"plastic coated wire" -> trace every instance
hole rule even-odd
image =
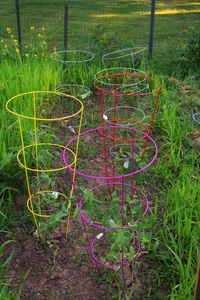
[[[68,50],[60,51],[56,51],[50,54],[51,59],[52,59],[58,62],[74,64],[79,63],[83,63],[88,62],[94,59],[95,55],[92,53],[88,51],[79,50],[75,49],[77,50]],[[73,60],[59,59],[55,57],[59,55],[59,54],[63,54],[66,55],[70,53],[78,53],[78,54],[80,53],[86,56],[86,58],[81,60]]]
[[[105,263],[102,261],[95,255],[93,250],[95,241],[100,239],[106,235],[106,230],[119,230],[126,227],[126,230],[131,230],[132,227],[126,224],[125,223],[125,186],[129,186],[132,187],[131,194],[134,189],[134,195],[136,190],[140,192],[143,196],[146,202],[146,207],[143,213],[143,217],[147,212],[149,207],[148,200],[143,192],[131,184],[125,184],[125,178],[128,177],[132,178],[135,173],[136,175],[137,170],[134,171],[134,164],[132,164],[132,168],[131,173],[125,175],[115,176],[109,176],[106,172],[106,177],[104,176],[89,175],[85,173],[78,172],[76,167],[74,171],[69,165],[67,161],[66,154],[67,149],[76,139],[86,135],[95,131],[104,130],[107,128],[120,129],[131,131],[132,135],[132,139],[134,139],[134,133],[139,132],[145,136],[145,138],[149,138],[154,145],[156,154],[147,166],[140,169],[140,172],[144,170],[154,162],[157,155],[157,148],[156,144],[151,137],[150,138],[147,134],[133,128],[122,126],[109,126],[105,127],[99,127],[83,132],[75,137],[67,144],[63,153],[63,159],[68,168],[70,176],[70,179],[74,188],[74,192],[76,199],[77,204],[79,208],[82,223],[89,245],[90,253],[98,271],[98,263],[112,269],[117,268],[122,268],[122,275],[124,275],[124,271],[123,267],[131,262],[129,261],[127,261],[124,254],[124,248],[122,245],[122,250],[121,263],[112,264],[107,262]],[[79,202],[79,195],[78,197],[77,187],[74,180],[74,174],[83,178],[94,179],[98,179],[98,181],[107,181],[107,183],[102,184],[92,189],[95,190],[103,186],[119,185],[122,187],[121,198],[122,224],[122,228],[118,228],[112,227],[110,228],[103,226],[102,227],[87,218],[82,208],[82,203],[84,203],[84,197]],[[90,240],[86,225],[86,223],[90,225],[95,228],[104,230],[104,233],[101,233],[98,235],[91,241]],[[131,259],[131,261],[137,256],[140,250],[140,244],[135,238],[137,248],[136,253]],[[135,149],[134,141],[132,141],[132,159],[134,159]],[[107,163],[106,150],[103,146],[104,161],[105,165]],[[104,135],[102,136],[104,143],[106,139]],[[139,218],[134,221],[139,222]],[[113,181],[113,180],[117,179],[117,182]]]
[[[72,94],[76,96],[76,97],[80,97],[79,96],[83,99],[82,100],[88,97],[91,93],[90,89],[87,87],[83,85],[75,84],[62,84],[64,85],[59,85],[56,89],[57,92],[63,92],[65,93],[67,89],[69,94],[70,87],[73,91]],[[82,95],[81,93],[76,91],[77,90],[79,90],[77,89],[84,90],[84,92]],[[71,92],[70,93],[71,95]]]
[[[128,74],[136,74],[144,76],[148,76],[147,75],[145,71],[127,67],[113,67],[111,68],[107,68],[97,72],[95,75],[95,79],[97,82],[106,86],[111,86],[111,87],[116,85],[115,83],[106,82],[104,79],[109,79],[109,78],[118,74],[121,74],[122,76]],[[141,77],[141,80],[135,83],[124,83],[118,84],[119,87],[125,87],[136,86],[140,85],[146,81],[146,77]]]
[[[68,161],[66,157],[66,152],[70,145],[75,141],[81,137],[90,133],[94,131],[98,131],[108,129],[120,129],[131,130],[133,129],[128,127],[122,126],[106,126],[104,127],[99,127],[88,130],[81,133],[76,136],[68,142],[63,152],[63,159],[66,165],[71,172],[76,174],[84,178],[92,179],[107,180],[111,180],[120,179],[123,177],[130,177],[143,171],[153,164],[153,163],[156,159],[158,153],[158,149],[156,144],[154,140],[146,133],[136,129],[133,130],[138,133],[145,136],[144,137],[148,140],[150,140],[153,144],[155,149],[155,153],[154,156],[151,161],[142,168],[130,173],[124,175],[116,176],[102,176],[92,175],[86,174],[77,170],[76,168],[74,169],[70,166]]]
[[[124,109],[124,108],[130,111],[131,110],[139,111],[142,115],[142,118],[141,119],[136,121],[134,119],[133,121],[140,123],[145,119],[145,114],[143,110],[142,112],[142,110],[135,107],[126,105],[127,106],[117,106],[116,109]],[[104,112],[104,120],[108,123],[112,125],[114,124],[115,125],[126,125],[127,127],[127,124],[124,124],[114,123],[114,121],[110,120],[108,115],[108,111],[109,112],[115,109],[113,108],[115,107],[112,107],[110,108],[105,111]],[[128,119],[127,122],[129,122]]]
[[[128,56],[132,56],[136,55],[140,53],[144,53],[146,49],[145,47],[135,47],[133,48],[129,48],[118,50],[108,53],[107,53],[102,56],[102,60],[104,64],[104,61],[109,60],[113,60],[126,57]],[[115,56],[116,55],[118,56]]]
[[[102,233],[102,235],[98,234],[100,235],[95,236],[91,243],[91,251],[92,257],[97,263],[102,265],[111,269],[117,269],[121,267],[122,267],[122,263],[112,264],[108,262],[105,263],[100,260],[94,253],[94,245],[97,240],[99,240],[105,236],[105,233]],[[127,265],[136,258],[140,251],[141,246],[139,241],[137,239],[137,249],[135,254],[132,258],[131,261],[123,261],[123,264],[124,266]]]
[[[128,73],[124,74],[120,73],[116,73],[114,74],[109,74],[95,79],[94,84],[95,88],[100,91],[107,94],[112,94],[116,93],[117,96],[142,96],[144,97],[148,95],[152,95],[155,93],[159,93],[160,90],[161,92],[162,87],[159,81],[155,79],[145,75],[143,75],[132,73]],[[126,78],[134,77],[143,79],[147,79],[152,82],[156,83],[158,86],[157,88],[151,91],[143,93],[121,93],[115,90],[111,91],[100,86],[99,87],[99,83],[103,82],[102,79],[106,79],[114,77],[112,78],[118,78],[122,77]],[[136,84],[137,86],[137,83]],[[108,85],[109,87],[109,84]]]
[[[61,171],[67,169],[67,167],[66,166],[58,168],[50,169],[39,169],[38,162],[37,163],[37,168],[34,169],[29,167],[21,162],[20,157],[21,153],[26,152],[26,150],[32,147],[37,147],[38,150],[38,146],[51,146],[59,148],[63,150],[65,147],[63,145],[50,143],[39,143],[37,144],[31,144],[20,149],[17,154],[17,160],[20,166],[25,169],[34,172],[54,172]],[[70,164],[72,166],[75,162],[75,154],[71,149],[67,149],[67,151],[68,151],[73,155],[74,159]]]
[[[70,98],[74,101],[79,103],[80,105],[80,109],[75,113],[68,116],[53,118],[40,118],[36,117],[36,121],[49,121],[49,122],[66,120],[71,118],[79,114],[80,114],[83,109],[83,104],[80,100],[75,97],[64,93],[51,91],[33,91],[31,92],[23,93],[13,97],[7,101],[6,106],[7,111],[12,114],[16,116],[19,116],[26,119],[35,120],[34,116],[32,117],[24,115],[21,114],[13,111],[9,108],[10,103],[14,101],[16,99],[23,96],[29,95],[40,94],[40,95],[45,94],[51,94],[59,96],[66,96]]]
[[[153,123],[158,106],[159,101],[162,89],[161,83],[157,80],[148,76],[139,74],[126,74],[119,73],[121,74],[115,73],[117,74],[110,74],[95,79],[94,84],[95,88],[99,91],[99,97],[100,111],[102,122],[102,127],[106,126],[105,125],[105,121],[103,117],[104,113],[103,106],[103,96],[107,94],[109,95],[113,95],[114,109],[114,122],[112,123],[116,124],[116,113],[115,115],[116,107],[116,97],[119,96],[141,97],[145,97],[149,95],[150,95],[154,96],[155,94],[156,99],[151,117],[150,123],[148,127],[148,135],[151,134],[152,129],[153,127]],[[122,78],[138,78],[144,80],[144,79],[149,81],[153,83],[153,84],[157,84],[157,87],[153,90],[141,93],[136,92],[130,93],[122,93],[117,90],[118,85],[117,84],[118,78]],[[110,78],[114,79],[115,85],[114,89],[112,91],[108,89],[109,85],[105,88],[101,86],[102,79],[110,79]],[[144,148],[143,157],[144,158],[148,144],[148,139],[146,139],[146,143]]]
[[[80,119],[78,132],[80,135],[81,129],[83,116],[83,112],[84,108],[83,103],[78,99],[73,96],[58,92],[50,91],[33,91],[31,92],[23,93],[13,97],[7,101],[6,106],[7,111],[13,115],[17,116],[18,120],[21,142],[21,149],[17,155],[17,159],[21,167],[25,170],[25,174],[28,193],[28,199],[27,204],[29,211],[31,211],[38,233],[42,241],[44,242],[44,238],[40,231],[40,227],[36,218],[36,216],[39,217],[47,218],[47,215],[43,215],[41,212],[40,201],[40,197],[41,193],[46,192],[44,193],[51,192],[50,190],[40,191],[33,194],[31,193],[31,189],[28,171],[37,172],[37,182],[38,180],[38,174],[41,172],[49,173],[47,172],[55,172],[63,170],[67,168],[66,166],[58,168],[44,169],[39,169],[38,156],[38,147],[43,146],[48,146],[57,147],[61,149],[65,149],[63,145],[52,143],[38,143],[38,133],[37,122],[40,121],[48,122],[61,121],[69,119],[80,114]],[[67,97],[73,101],[79,104],[80,107],[77,112],[67,116],[62,117],[50,118],[43,118],[37,116],[36,95],[51,95]],[[18,99],[22,98],[28,96],[32,96],[33,116],[24,115],[20,112],[13,111],[10,105]],[[21,119],[28,119],[33,121],[34,144],[30,144],[26,146],[24,142],[24,137],[22,128]],[[30,148],[35,148],[36,169],[30,168],[27,163],[26,154],[27,149],[32,149]],[[78,146],[79,138],[77,141],[75,153],[70,149],[67,150],[73,155],[74,159],[70,164],[76,168],[76,164],[78,152]],[[66,237],[68,234],[68,228],[70,216],[71,200],[70,200],[73,193],[73,187],[71,187],[70,196],[68,203],[68,214],[66,232]],[[32,199],[34,195],[38,195],[38,204],[39,214],[35,213],[33,206]],[[67,200],[68,200],[66,196],[61,193],[57,193],[63,196]],[[21,162],[20,157],[21,153],[23,158],[23,162]]]
[[[56,193],[60,196],[62,196],[67,202],[68,200],[67,196],[62,193],[51,190],[44,190],[42,191],[38,191],[37,193],[33,194],[28,198],[27,203],[27,207],[30,212],[35,216],[43,218],[50,218],[51,215],[41,214],[42,213],[37,213],[34,211],[32,203],[33,203],[33,200],[32,200],[34,196],[43,194],[44,193],[52,193],[50,194]]]
[[[118,230],[124,228],[129,228],[133,225],[138,222],[140,222],[140,218],[138,218],[130,223],[131,224],[123,224],[122,226],[112,227],[104,226],[94,222],[88,218],[85,211],[82,207],[84,203],[84,197],[82,197],[79,202],[78,205],[80,211],[80,215],[86,223],[90,225],[95,228],[103,230]],[[142,216],[145,216],[147,214],[149,207],[149,202],[147,197],[145,193],[140,189],[130,184],[125,183],[124,185],[131,188],[132,190],[136,190],[137,191],[141,194],[145,202],[146,203],[145,208],[142,214]],[[121,185],[121,182],[108,182],[110,183],[101,184],[91,189],[90,190],[90,191],[94,191],[99,189],[102,187],[110,186],[115,185]]]

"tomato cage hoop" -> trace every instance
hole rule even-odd
[[[140,96],[144,97],[150,95],[154,95],[152,94],[161,92],[162,87],[159,81],[146,75],[143,75],[135,73],[113,73],[111,74],[105,75],[101,77],[95,79],[94,84],[95,88],[99,91],[109,94],[113,95],[114,94],[117,96]],[[158,85],[158,87],[149,92],[145,92],[123,93],[117,91],[117,82],[112,84],[108,83],[106,83],[107,87],[111,86],[111,85],[116,87],[113,91],[111,90],[102,88],[102,87],[98,85],[102,83],[104,84],[104,79],[112,78],[117,79],[121,77],[128,78],[132,77],[141,79],[142,80],[133,84],[122,84],[125,86],[133,86],[133,85],[137,86],[139,84],[137,83],[142,83],[143,81],[148,80]]]
[[[134,68],[143,63],[144,64],[145,55],[146,47],[134,47],[132,48],[127,48],[119,50],[114,51],[109,53],[104,54],[102,57],[102,62],[104,66],[112,66],[116,64],[119,66],[119,65],[126,66],[130,66],[130,65]]]
[[[21,168],[23,168],[25,172],[26,182],[28,194],[28,204],[31,212],[39,235],[42,241],[45,241],[43,236],[40,231],[40,227],[33,209],[32,199],[37,196],[38,200],[38,206],[40,217],[42,217],[40,203],[40,195],[43,193],[50,193],[51,189],[46,179],[45,185],[44,186],[43,177],[54,176],[67,169],[66,165],[60,164],[60,165],[53,163],[57,156],[59,157],[65,147],[67,136],[64,137],[64,142],[60,141],[56,143],[53,139],[55,137],[47,132],[54,128],[55,121],[61,124],[70,120],[75,117],[79,117],[78,134],[81,130],[83,111],[84,107],[82,102],[73,96],[58,92],[50,91],[32,91],[15,96],[8,100],[6,104],[6,110],[18,118],[19,132],[21,140],[21,148],[17,154],[17,160]],[[57,101],[62,104],[64,99],[68,99],[68,106],[71,101],[72,108],[67,115],[64,111],[60,117],[59,112],[50,110],[48,111],[48,106],[51,101]],[[79,140],[77,140],[77,146],[75,151],[69,149],[65,150],[71,155],[70,164],[75,169],[78,152],[78,144]],[[63,193],[54,191],[57,195],[61,195],[63,199],[67,199]],[[40,130],[45,130],[45,128],[48,128],[42,135]],[[27,134],[26,126],[28,126],[29,134]],[[69,201],[68,210],[70,207],[70,201]]]
[[[63,159],[67,168],[70,173],[74,173],[78,176],[89,179],[95,179],[103,181],[114,180],[118,180],[128,178],[130,178],[135,175],[145,170],[153,164],[158,154],[158,148],[154,140],[146,133],[136,129],[124,126],[116,126],[112,125],[114,126],[97,127],[83,132],[76,136],[67,143],[63,152]],[[154,147],[155,151],[154,155],[151,161],[148,163],[143,167],[139,169],[123,175],[109,176],[103,176],[91,175],[78,171],[78,168],[76,164],[76,169],[73,169],[70,165],[69,161],[67,159],[67,150],[73,142],[79,139],[79,144],[80,142],[80,138],[90,133],[97,131],[97,132],[102,131],[104,132],[107,129],[115,129],[113,130],[122,129],[127,130],[131,132],[134,135],[135,132],[139,133],[145,137],[145,139],[151,141]],[[102,142],[105,146],[106,139],[104,134],[102,134]],[[132,156],[134,159],[134,146],[133,144],[132,152]],[[105,158],[106,156],[106,147],[104,147],[104,152],[103,154]],[[134,144],[134,137],[131,141],[130,139],[129,142]]]
[[[50,54],[51,59],[56,60],[54,61],[61,62],[67,64],[76,64],[89,62],[93,60],[95,56],[94,54],[88,51],[73,49],[75,50],[70,50],[56,51]],[[74,52],[77,56],[77,54],[81,54],[82,55],[86,57],[82,59],[67,59],[67,55],[73,54]],[[62,58],[58,58],[59,55],[63,55],[63,60]]]
[[[128,67],[111,67],[113,68],[109,68],[98,71],[95,75],[95,81],[98,83],[99,87],[105,88],[106,90],[113,91],[119,91],[124,89],[128,87],[129,89],[132,88],[138,87],[137,91],[134,90],[134,92],[140,93],[145,91],[148,87],[145,82],[146,82],[146,78],[139,78],[139,81],[135,82],[121,83],[112,82],[114,83],[108,82],[105,80],[109,80],[112,75],[119,74],[123,75],[124,74],[139,74],[143,76],[147,76],[146,72],[142,70],[137,69]]]
[[[28,198],[27,203],[27,207],[30,212],[36,217],[38,217],[46,219],[50,218],[51,214],[49,212],[48,214],[46,213],[38,212],[37,213],[33,207],[33,200],[34,196],[44,194],[51,193],[55,199],[59,196],[62,196],[66,201],[67,202],[68,202],[68,198],[62,193],[52,190],[43,190],[45,191],[40,191],[34,194],[33,194]]]
[[[70,84],[79,85],[75,88],[80,90],[83,89],[88,89],[87,91],[80,95],[82,99],[84,99],[88,97],[88,92],[89,88],[85,86],[85,82],[87,82],[87,85],[90,85],[91,79],[91,67],[90,69],[91,64],[94,59],[95,55],[92,53],[88,51],[73,49],[75,50],[70,50],[56,51],[50,54],[50,58],[56,62],[58,64],[62,63],[64,72],[68,74],[66,80],[67,80],[66,84],[72,83]],[[79,98],[79,93],[80,92],[72,94]],[[67,92],[66,89],[65,92]]]
[[[123,273],[123,267],[130,264],[134,259],[136,259],[140,252],[141,246],[140,242],[136,239],[137,244],[136,247],[136,252],[130,260],[131,261],[124,260],[123,253],[123,248],[122,251],[122,259],[121,263],[117,263],[115,264],[107,262],[104,262],[97,257],[94,252],[94,250],[95,242],[105,236],[106,232],[102,233],[101,233],[96,236],[95,237],[92,241],[91,244],[91,254],[92,258],[96,264],[99,264],[110,269],[119,270],[121,267]]]
[[[122,226],[109,227],[101,225],[100,224],[89,219],[89,218],[83,210],[84,198],[83,196],[80,200],[80,202],[78,198],[77,201],[81,218],[89,225],[90,225],[95,228],[98,229],[109,231],[110,230],[117,230],[125,228],[129,228],[138,222],[139,222],[142,220],[138,217],[129,224],[125,224]],[[142,195],[142,197],[145,203],[145,206],[142,213],[143,218],[147,213],[149,209],[149,202],[147,197],[144,192],[140,189],[130,184],[128,184],[124,183],[124,187],[128,187],[135,192],[137,191],[138,192]],[[123,183],[119,182],[107,182],[107,183],[96,186],[94,188],[90,189],[90,191],[94,191],[99,189],[102,187],[113,186],[111,185],[119,186]],[[123,207],[123,203],[122,201],[122,205]]]
[[[106,110],[103,115],[104,123],[100,124],[103,126],[107,126],[111,125],[118,126],[124,126],[132,128],[132,127],[136,128],[138,127],[148,133],[148,127],[149,125],[142,122],[145,118],[146,117],[144,111],[135,107],[126,105],[122,105],[124,106],[117,106],[116,108],[112,107]],[[140,113],[139,120],[126,119],[123,115],[123,118],[114,118],[110,116],[109,117],[109,112],[113,111],[113,115],[116,115],[118,110],[122,110],[120,109],[125,110],[124,109],[129,112],[131,111],[135,111],[139,113],[139,115]],[[124,140],[126,139],[121,140],[115,135],[105,135],[106,138],[112,141],[119,142],[131,142],[131,140]],[[145,137],[138,138],[138,140],[142,140],[146,137],[144,136]],[[98,132],[102,135],[104,133],[101,131]],[[112,147],[119,145],[115,143],[116,144]],[[135,116],[134,118],[139,118]]]
[[[52,190],[43,190],[35,193],[31,195],[28,199],[26,204],[27,206],[28,211],[32,214],[33,218],[37,225],[37,232],[40,237],[43,241],[45,241],[45,237],[42,230],[40,224],[41,219],[43,223],[48,222],[53,214],[57,212],[59,212],[59,208],[55,209],[53,203],[58,203],[58,199],[61,198],[60,204],[62,203],[66,203],[66,207],[65,214],[66,214],[65,219],[66,219],[69,207],[69,198],[63,193]],[[45,199],[51,198],[52,204],[47,201],[46,205],[48,205],[48,211],[47,208],[45,212],[45,203],[42,203],[42,198],[45,194]]]
[[[120,106],[108,108],[105,112],[104,110],[103,118],[105,121],[107,123],[111,125],[117,125],[122,126],[124,125],[128,127],[129,126],[133,127],[131,123],[138,123],[142,124],[142,122],[145,118],[145,112],[140,109],[136,107],[127,105],[120,105]],[[135,111],[140,114],[139,119],[140,120],[130,120],[130,124],[128,124],[129,122],[129,120],[127,120],[125,121],[124,118],[116,119],[118,120],[113,120],[112,117],[109,116],[109,112],[111,112],[115,110],[121,110],[119,109],[124,109],[128,111]],[[125,122],[127,123],[117,123],[119,122]]]
[[[56,88],[56,92],[60,92],[72,95],[72,96],[76,95],[75,96],[82,99],[82,102],[84,99],[87,100],[91,94],[91,92],[89,88],[83,85],[75,84],[62,84],[64,85],[60,85]],[[75,134],[76,134],[76,130],[74,130],[78,128],[78,125],[69,125],[68,129]],[[85,120],[83,120],[82,127],[86,125],[87,123],[87,121]]]
[[[200,125],[200,113],[196,112],[198,113],[193,114],[192,117],[195,122],[199,125]]]
[[[94,245],[95,241],[103,236],[107,232],[116,231],[120,230],[125,229],[131,232],[133,229],[134,224],[141,221],[141,217],[147,214],[149,207],[149,203],[147,198],[144,192],[138,188],[131,184],[125,183],[125,178],[130,178],[132,179],[134,175],[143,171],[153,164],[157,156],[158,151],[157,146],[153,139],[145,133],[136,129],[123,126],[109,126],[105,127],[99,127],[88,130],[73,138],[66,146],[63,152],[63,159],[66,165],[69,172],[71,181],[74,189],[74,193],[77,205],[79,209],[82,225],[88,241],[91,256],[95,264],[97,269],[99,269],[98,265],[100,264],[113,269],[117,267],[122,267],[122,274],[124,274],[123,267],[131,262],[136,257],[140,250],[140,242],[137,243],[137,249],[136,253],[129,262],[125,260],[122,248],[122,256],[121,263],[117,264],[105,263],[98,259],[94,252]],[[79,162],[77,162],[76,169],[71,168],[68,162],[67,155],[67,149],[72,147],[73,142],[78,138],[81,146],[81,138],[93,132],[98,132],[100,130],[111,129],[120,129],[129,130],[132,134],[132,160],[134,155],[134,132],[138,132],[145,136],[145,138],[151,140],[152,143],[155,149],[155,154],[151,160],[142,168],[137,170],[131,169],[131,172],[123,175],[113,176],[93,175],[84,173],[79,171]],[[78,186],[73,178],[73,174],[76,174],[76,180],[80,176],[81,178],[90,180],[93,179],[103,182],[107,182],[88,190],[92,191],[96,191],[100,188],[104,187],[108,187],[110,193],[111,191],[110,186],[119,186],[121,189],[121,218],[121,226],[114,226],[110,227],[98,224],[89,219],[83,209],[84,201],[85,197],[79,198],[78,189],[77,191]],[[130,189],[130,195],[134,198],[135,192],[139,192],[142,196],[145,203],[145,206],[142,212],[140,217],[133,219],[130,224],[126,224],[125,221],[126,189],[128,186]],[[99,230],[103,230],[104,233],[101,233],[91,240],[86,226],[87,225]],[[103,155],[105,159],[104,162],[106,165],[106,150],[103,146]],[[106,139],[104,135],[102,135],[103,145],[105,143]]]
[[[90,96],[91,92],[89,88],[83,85],[75,84],[62,84],[64,85],[60,85],[56,88],[56,92],[60,92],[72,95],[72,96],[75,95],[76,97],[80,97],[82,100],[86,99]]]

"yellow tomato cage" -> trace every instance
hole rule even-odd
[[[42,209],[40,205],[40,196],[49,194],[56,195],[55,200],[59,196],[66,201],[68,212],[66,230],[66,237],[68,236],[71,202],[71,197],[73,193],[73,188],[70,184],[70,191],[69,196],[62,192],[58,192],[49,188],[42,189],[37,186],[32,187],[30,183],[31,177],[34,177],[35,174],[37,179],[40,174],[50,174],[68,169],[63,162],[62,166],[52,166],[45,169],[38,156],[45,153],[45,147],[62,151],[69,139],[66,128],[64,128],[64,138],[62,142],[57,137],[58,142],[52,141],[55,137],[55,135],[48,135],[49,127],[44,124],[51,124],[51,128],[55,128],[55,123],[63,124],[72,122],[73,118],[78,118],[77,134],[79,135],[81,131],[84,107],[82,102],[78,99],[72,96],[60,92],[48,91],[33,91],[31,92],[23,93],[13,97],[7,101],[6,106],[7,111],[18,118],[18,122],[22,147],[17,154],[17,159],[19,164],[25,171],[25,175],[28,193],[27,207],[32,214],[39,236],[44,241],[37,218],[49,219],[51,215],[50,213],[42,213]],[[71,164],[75,170],[76,168],[79,144],[79,138],[77,141],[75,151],[68,149],[73,158]],[[34,149],[35,166],[29,166],[28,158]],[[34,210],[33,199],[37,196],[38,200],[38,212]],[[47,128],[45,133],[41,134],[41,123],[45,129]],[[59,115],[61,111],[64,116],[54,116],[56,110]],[[27,125],[26,130],[23,130],[23,122]],[[72,105],[71,111],[66,109],[70,106],[71,103]],[[28,138],[27,145],[25,145],[25,138]],[[74,105],[78,106],[74,112]],[[31,136],[34,143],[30,142]],[[62,157],[60,157],[60,163],[62,163]],[[32,176],[30,176],[30,172],[34,172]],[[59,106],[59,100],[62,104]],[[44,140],[48,137],[48,141]],[[54,156],[52,153],[52,157],[54,160]],[[49,109],[48,104],[51,104]],[[31,132],[28,131],[31,127]],[[51,102],[53,98],[53,104]]]

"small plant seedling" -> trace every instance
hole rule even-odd
[[[93,191],[84,190],[85,195],[83,199],[82,210],[83,214],[86,215],[89,220],[95,224],[98,224],[105,227],[122,227],[122,222],[121,201],[121,194],[116,191],[113,192],[111,198],[108,194],[108,190],[105,195],[99,195],[98,200]],[[134,197],[129,196],[131,195],[126,195],[125,201],[124,222],[125,225],[134,223],[138,219],[142,218],[143,211],[143,207],[141,199],[135,193]],[[129,190],[129,194],[130,194],[132,190]]]
[[[66,218],[68,214],[68,209],[66,203],[61,203],[57,208],[58,211],[51,214],[49,218],[44,220],[41,222],[39,222],[39,227],[41,231],[41,233],[46,237],[44,238],[49,239],[51,238],[53,233],[52,232],[53,229],[61,225],[66,222]]]

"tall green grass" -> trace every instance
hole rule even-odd
[[[200,188],[198,172],[198,154],[192,145],[190,134],[194,125],[191,118],[192,107],[188,106],[188,111],[183,110],[183,103],[174,89],[168,91],[164,87],[164,93],[161,102],[160,118],[157,121],[156,125],[161,134],[160,150],[157,171],[157,178],[160,191],[157,201],[158,208],[154,212],[156,227],[156,238],[159,243],[159,247],[155,249],[153,255],[157,265],[157,269],[160,277],[169,289],[169,299],[176,299],[185,300],[193,299],[195,279],[198,255],[200,244],[200,207],[199,196]]]
[[[50,59],[44,58],[36,58],[25,62],[24,64],[21,60],[4,59],[0,64],[0,81],[1,85],[0,94],[1,103],[0,110],[0,225],[1,229],[0,234],[3,240],[5,240],[5,233],[9,234],[10,230],[16,223],[16,214],[13,205],[13,199],[15,194],[20,192],[18,188],[22,189],[26,182],[19,178],[23,176],[22,170],[18,166],[16,159],[16,155],[21,146],[20,134],[17,119],[18,118],[8,113],[5,108],[6,102],[12,97],[21,93],[36,90],[55,90],[55,88],[58,83],[60,69]],[[10,256],[5,260],[3,257],[5,247],[9,241],[5,241],[0,247],[0,299],[20,299],[20,296],[10,291],[9,286],[9,278],[7,278],[5,274],[12,256]],[[23,129],[26,136],[31,140],[30,128],[25,124]],[[27,105],[25,113],[29,113],[32,109],[31,105]],[[23,212],[20,212],[19,222],[24,222]],[[15,105],[15,110],[20,111],[20,106]]]
[[[0,171],[7,166],[11,165],[11,161],[15,165],[13,152],[15,153],[21,144],[18,125],[17,122],[17,117],[10,115],[5,109],[5,105],[8,100],[12,97],[17,95],[21,93],[28,92],[36,90],[49,90],[54,89],[58,82],[59,73],[54,63],[47,59],[41,60],[34,59],[36,60],[26,62],[25,64],[17,61],[11,63],[8,59],[0,63],[0,79],[2,87],[0,93],[1,102],[0,119],[0,123],[1,127],[0,132],[0,139],[1,143],[0,148],[0,156],[2,159],[0,162]],[[26,110],[27,108],[27,113],[32,109],[31,105],[27,105]],[[21,108],[19,108],[15,106],[15,110],[17,111]]]

